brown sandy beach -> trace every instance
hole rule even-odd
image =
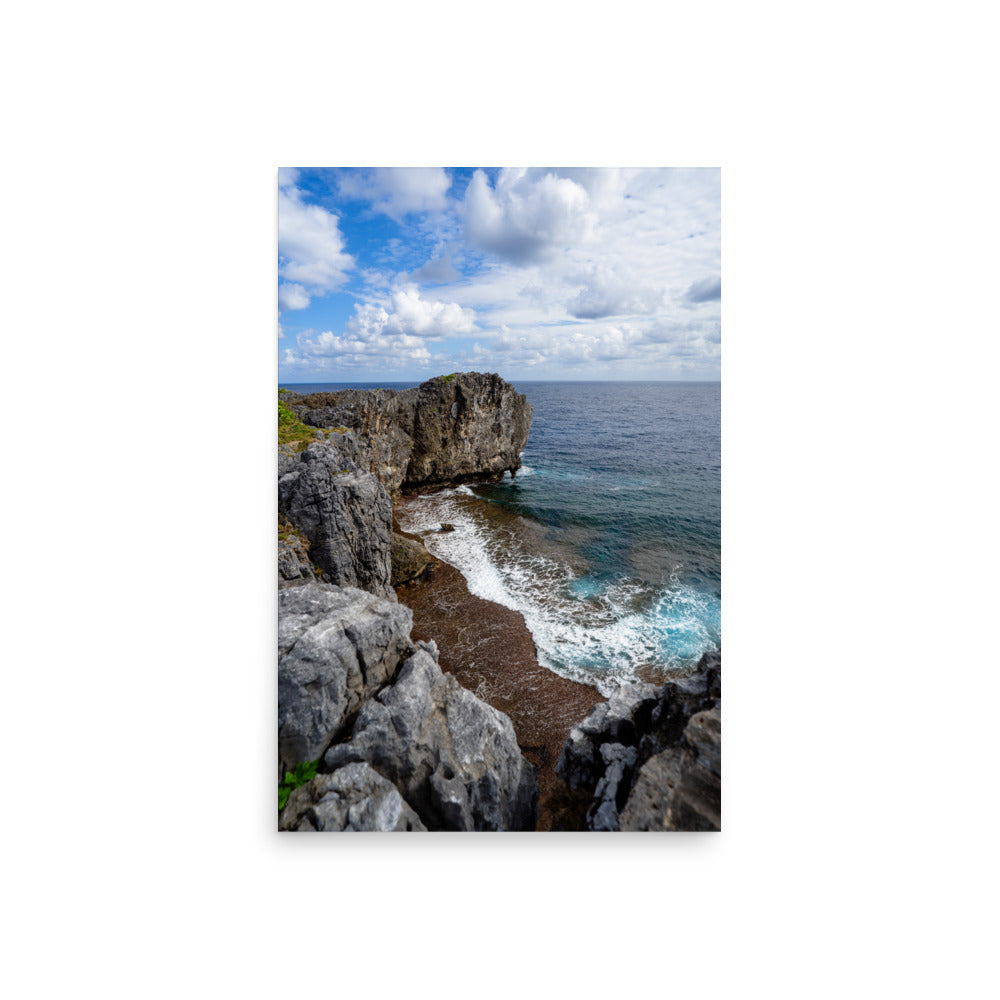
[[[399,600],[413,609],[413,639],[434,640],[439,648],[441,669],[454,674],[461,684],[511,718],[523,754],[537,767],[540,790],[539,830],[550,830],[553,818],[553,794],[562,784],[555,778],[555,766],[570,728],[586,716],[595,703],[604,700],[595,688],[562,678],[538,664],[534,642],[520,613],[470,594],[460,570],[440,562],[428,579],[400,585],[396,590]]]

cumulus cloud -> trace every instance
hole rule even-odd
[[[475,312],[453,302],[449,303],[422,299],[418,290],[412,287],[395,291],[386,305],[368,303],[355,306],[355,315],[348,320],[345,326],[345,333],[368,338],[384,334],[403,334],[435,339],[468,334],[475,331]]]
[[[700,303],[721,300],[721,278],[715,277],[693,282],[684,296],[687,302]]]
[[[501,170],[494,188],[483,170],[476,170],[466,190],[463,208],[466,242],[471,247],[496,254],[519,265],[545,259],[564,247],[587,242],[591,239],[596,219],[590,208],[587,192],[583,186],[572,179],[547,172],[538,178],[522,170]]]
[[[282,357],[282,368],[297,370],[376,367],[388,370],[401,370],[408,367],[425,368],[433,362],[427,344],[476,332],[474,312],[456,304],[422,299],[416,287],[396,290],[384,304],[371,303],[355,304],[355,314],[346,322],[342,333],[308,331],[299,335],[295,348],[286,349]]]
[[[443,211],[448,205],[447,192],[452,182],[443,168],[378,168],[373,170],[344,173],[338,177],[338,189],[342,197],[370,202],[374,210],[385,214],[397,222],[402,222],[407,214]]]
[[[279,285],[278,298],[280,308],[284,310],[299,310],[308,307],[310,300],[310,295],[302,285],[287,282]]]
[[[316,205],[306,204],[294,183],[295,171],[281,171],[278,182],[285,181],[285,186],[279,187],[278,212],[279,276],[295,288],[283,293],[279,287],[279,296],[298,304],[286,307],[298,309],[308,306],[310,296],[328,294],[348,282],[347,272],[354,266],[354,258],[344,251],[345,244],[335,215]]]

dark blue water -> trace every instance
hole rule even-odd
[[[514,382],[534,408],[533,423],[518,475],[502,482],[447,489],[401,505],[396,512],[402,528],[420,535],[431,552],[461,570],[473,594],[521,611],[534,639],[540,662],[561,675],[592,684],[608,695],[621,682],[693,665],[704,651],[721,646],[720,384],[686,382]],[[302,392],[328,391],[347,385],[288,386]],[[380,383],[387,388],[406,388],[416,383]],[[454,531],[439,533],[441,523],[453,524]]]

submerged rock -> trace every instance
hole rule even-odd
[[[333,747],[324,756],[325,767],[333,769],[364,760],[398,788],[429,830],[532,830],[538,818],[538,785],[534,767],[522,757],[510,719],[462,687],[453,676],[441,673],[434,646],[424,644],[401,668],[394,684],[365,705],[357,719],[350,741]]]
[[[279,775],[293,769],[296,763],[318,759],[335,738],[345,733],[365,699],[375,694],[394,676],[401,661],[413,651],[409,636],[412,620],[410,609],[359,590],[314,583],[278,591],[278,657]]]
[[[408,806],[396,788],[365,763],[354,763],[329,774],[318,775],[309,782],[292,792],[280,819],[279,831],[334,831],[383,832],[422,831],[426,829],[412,809]]]

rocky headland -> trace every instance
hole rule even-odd
[[[299,831],[719,829],[718,762],[719,658],[710,653],[693,676],[663,686],[635,685],[596,705],[597,691],[557,677],[538,665],[530,635],[519,614],[470,596],[457,571],[437,563],[419,540],[398,531],[392,509],[410,493],[517,474],[533,414],[526,398],[496,374],[464,373],[438,377],[410,390],[354,390],[306,395],[279,392],[278,529],[279,778],[286,777],[278,829]],[[477,647],[474,665],[464,663],[458,629],[474,619]]]
[[[517,472],[533,414],[527,400],[496,374],[465,373],[435,378],[412,390],[345,391],[304,396],[284,391],[279,394],[278,510],[278,652],[279,776],[316,773],[291,790],[278,821],[281,830],[534,830],[539,816],[536,768],[523,756],[510,719],[441,671],[436,643],[411,638],[412,612],[397,600],[394,587],[427,573],[434,561],[418,541],[393,530],[393,501],[405,490],[435,488]]]

